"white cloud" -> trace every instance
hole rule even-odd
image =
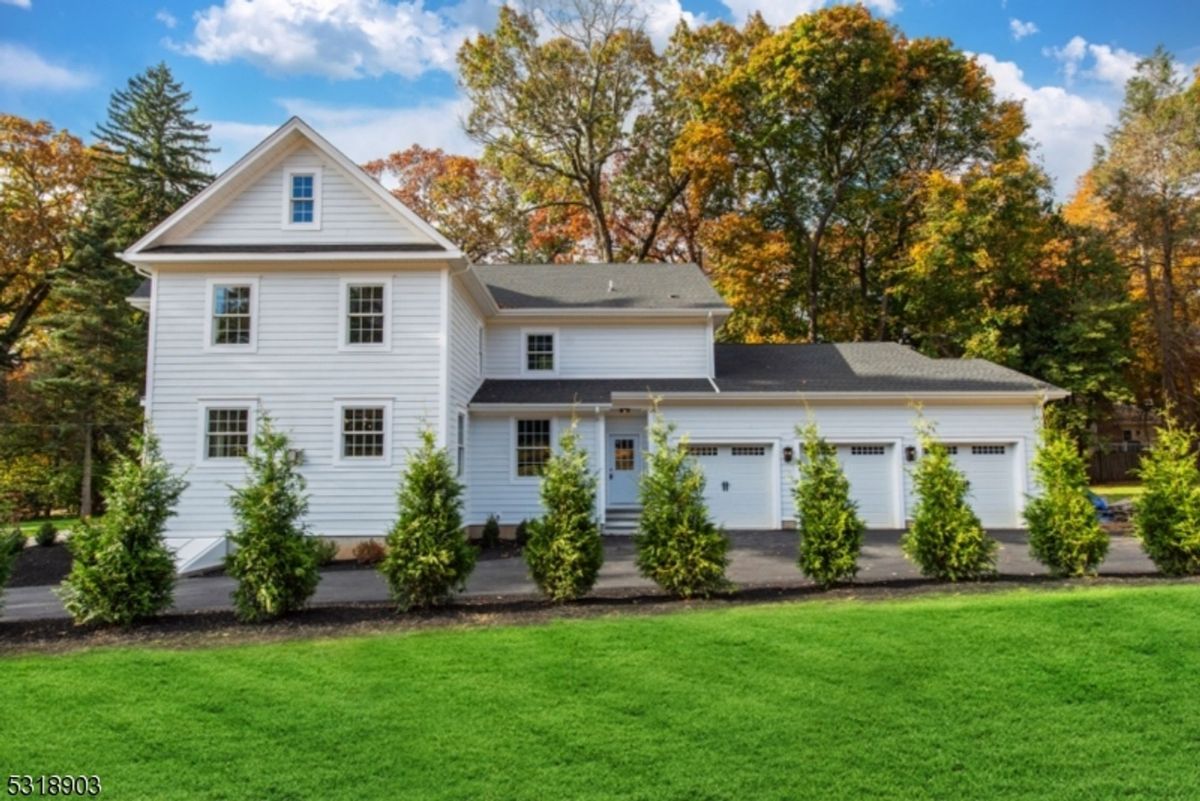
[[[1039,32],[1037,25],[1031,21],[1022,21],[1016,18],[1011,18],[1009,22],[1010,30],[1014,39],[1018,41],[1024,38]]]
[[[10,5],[25,9],[31,9],[31,0],[0,0],[0,4]]]
[[[168,11],[164,9],[160,9],[155,15],[155,19],[170,29],[174,29],[177,25],[178,21],[176,17]]]
[[[1090,43],[1081,36],[1075,36],[1062,47],[1051,47],[1044,50],[1045,54],[1061,62],[1064,75],[1069,86],[1076,78],[1085,78],[1107,83],[1119,89],[1123,89],[1127,81],[1134,75],[1140,56],[1128,50]]]
[[[1062,87],[1053,85],[1034,87],[1025,81],[1023,73],[1016,63],[998,60],[990,54],[980,54],[975,57],[994,79],[997,94],[1002,98],[1022,101],[1029,124],[1029,137],[1039,144],[1039,151],[1048,172],[1055,181],[1059,197],[1065,197],[1073,191],[1076,181],[1091,165],[1094,145],[1101,142],[1106,131],[1116,120],[1116,112],[1111,105],[1103,101],[1073,93]]]
[[[18,90],[66,91],[84,88],[94,83],[94,76],[87,72],[49,63],[34,51],[21,45],[0,42],[0,87]]]
[[[213,64],[244,60],[273,73],[322,75],[337,80],[394,73],[413,78],[430,69],[452,70],[458,45],[478,29],[471,18],[494,10],[489,2],[467,0],[463,5],[427,10],[422,0],[391,2],[384,0],[226,0],[194,14],[195,25],[191,40],[174,47]]]
[[[800,15],[811,12],[826,5],[826,0],[722,0],[723,4],[728,8],[738,23],[744,22],[753,12],[760,12],[767,23],[777,26],[787,24]],[[900,10],[899,0],[863,0],[862,4],[884,16],[892,16]]]
[[[301,117],[352,159],[361,163],[416,144],[431,148],[441,148],[449,153],[479,155],[479,146],[470,140],[463,131],[460,120],[468,112],[465,102],[458,98],[449,98],[407,108],[392,108],[365,106],[337,106],[302,99],[288,98],[277,101],[283,110],[280,122],[293,115]],[[212,159],[214,169],[221,170],[229,166],[274,130],[277,125],[211,120],[210,139],[220,150]]]
[[[693,13],[683,10],[680,0],[638,0],[638,12],[644,16],[645,31],[657,48],[661,48],[666,45],[682,18],[692,29],[706,24],[710,21],[706,15]]]

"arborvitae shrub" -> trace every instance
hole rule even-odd
[[[0,609],[3,609],[3,598],[4,590],[10,578],[17,559],[24,548],[26,539],[21,530],[17,529],[8,533],[0,534]]]
[[[680,597],[705,596],[725,589],[730,585],[725,575],[729,543],[724,531],[711,521],[703,496],[705,480],[702,470],[688,452],[685,442],[671,443],[670,436],[674,430],[656,413],[650,432],[652,449],[646,456],[647,464],[640,481],[639,496],[643,507],[638,530],[634,536],[637,565],[642,574],[669,592]]]
[[[234,488],[230,503],[234,511],[235,529],[227,535],[234,550],[225,560],[226,572],[238,582],[233,597],[238,617],[244,621],[257,621],[274,618],[303,607],[315,591],[320,579],[317,539],[309,534],[303,519],[308,507],[304,480],[290,455],[287,435],[275,429],[269,416],[264,414],[259,421],[251,450],[247,455],[248,481],[243,488]]]
[[[573,420],[571,427],[560,437],[558,451],[545,463],[540,490],[541,503],[546,515],[528,522],[528,540],[523,552],[532,576],[540,591],[550,600],[563,602],[586,595],[593,587],[603,562],[603,551],[600,528],[595,513],[597,478],[590,468],[587,452],[580,447],[577,425]]]
[[[857,513],[857,504],[851,499],[849,483],[838,461],[836,447],[821,438],[814,423],[798,430],[803,439],[803,459],[799,466],[799,476],[793,492],[798,522],[799,538],[798,565],[805,575],[822,586],[853,579],[857,572],[865,525]]]
[[[54,545],[57,539],[58,534],[58,530],[51,521],[44,521],[38,528],[35,535],[35,540],[38,546],[47,547]]]
[[[952,581],[975,579],[994,574],[997,548],[997,543],[987,535],[967,500],[969,485],[963,473],[957,469],[946,447],[936,440],[932,427],[923,424],[917,429],[922,455],[913,473],[913,483],[916,500],[912,526],[900,541],[904,552],[920,569],[924,576]]]
[[[107,511],[102,518],[81,520],[67,543],[74,561],[60,591],[65,607],[77,623],[102,623],[126,625],[161,613],[171,606],[175,581],[175,561],[164,540],[165,527],[186,484],[162,458],[154,436],[134,441],[128,452],[120,456],[111,469],[106,488]]]
[[[399,516],[387,538],[388,552],[379,567],[388,582],[393,597],[401,610],[444,603],[453,591],[463,589],[475,565],[476,553],[466,540],[461,517],[462,486],[456,479],[453,464],[445,449],[436,447],[434,433],[427,429],[421,432],[421,446],[409,456],[398,494]]]
[[[1095,509],[1088,496],[1088,482],[1085,464],[1072,437],[1064,430],[1048,424],[1043,427],[1039,445],[1033,463],[1039,494],[1028,501],[1024,514],[1028,525],[1030,552],[1057,576],[1078,576],[1094,573],[1108,551],[1109,538],[1099,523]]]
[[[481,532],[479,545],[483,549],[493,549],[499,546],[500,540],[500,529],[499,520],[496,515],[492,514],[487,517]]]
[[[1133,518],[1136,532],[1145,551],[1162,573],[1169,575],[1190,575],[1200,573],[1200,470],[1198,470],[1194,431],[1180,426],[1172,419],[1168,419],[1167,424],[1157,430],[1154,448],[1143,456],[1138,474],[1143,484],[1143,494],[1135,501]]]

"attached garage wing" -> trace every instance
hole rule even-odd
[[[775,514],[775,489],[779,480],[774,474],[774,449],[771,445],[759,443],[730,444],[706,443],[691,443],[688,448],[703,470],[706,478],[705,501],[714,520],[728,529],[768,529],[778,526]]]

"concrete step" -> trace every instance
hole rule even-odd
[[[640,520],[641,508],[627,508],[613,508],[607,509],[605,514],[606,520],[603,533],[617,535],[631,535],[636,532]]]

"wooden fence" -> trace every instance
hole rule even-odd
[[[1089,467],[1090,480],[1094,483],[1107,483],[1137,480],[1132,471],[1139,466],[1143,451],[1123,450],[1119,451],[1094,451]]]

